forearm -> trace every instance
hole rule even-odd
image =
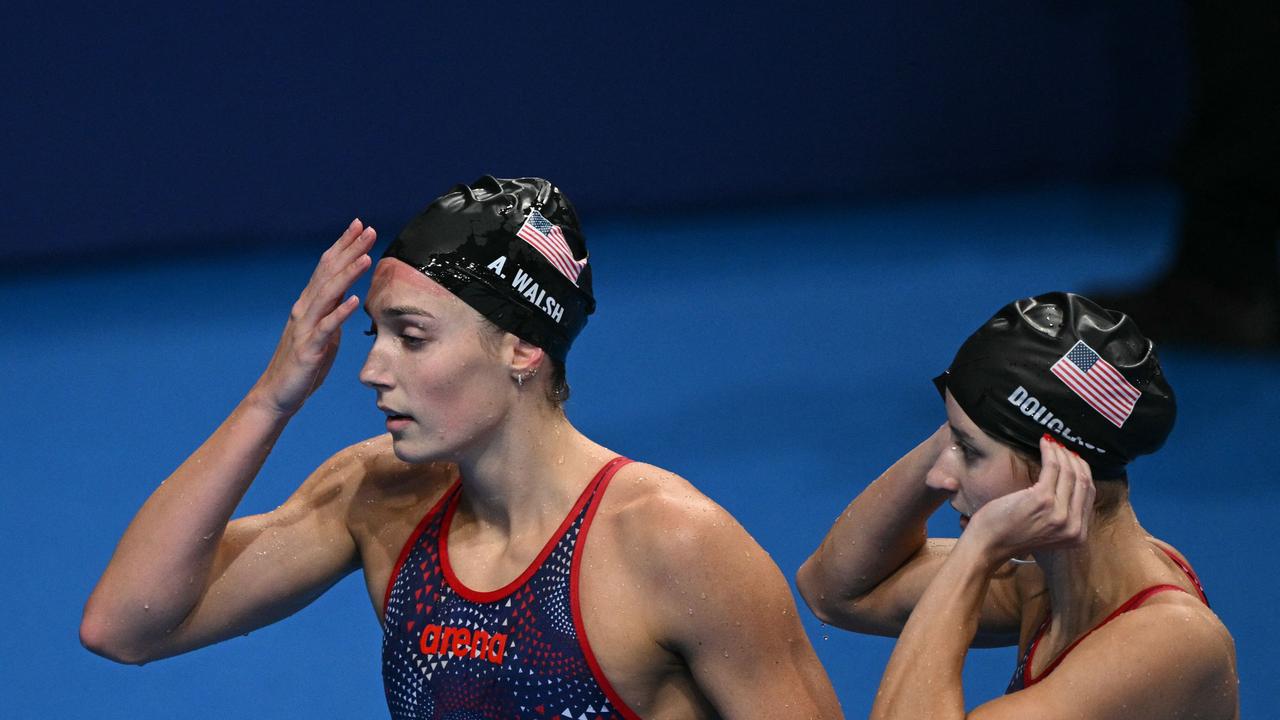
[[[126,657],[145,653],[146,646],[179,626],[200,598],[205,588],[228,522],[289,419],[272,409],[251,391],[217,430],[153,492],[129,525],[103,575],[86,604],[83,628],[103,650]]]
[[[913,719],[951,720],[965,717],[962,671],[965,656],[978,628],[981,607],[994,567],[972,543],[959,542],[920,600],[899,638],[883,676],[871,715],[876,720]]]
[[[945,429],[940,429],[897,462],[859,494],[838,518],[819,547],[797,573],[797,585],[811,606],[825,602],[839,603],[850,601],[872,590],[922,548],[927,538],[926,524],[929,517],[946,499],[946,494],[927,488],[924,476],[933,464],[946,439]]]

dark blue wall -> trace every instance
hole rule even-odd
[[[1158,173],[1166,165],[1184,115],[1186,56],[1181,6],[1152,0],[1116,4],[1066,1],[704,3],[660,1],[644,3],[314,3],[147,3],[125,10],[113,5],[5,4],[4,84],[1,260],[110,255],[123,247],[274,242],[335,234],[355,213],[380,224],[385,234],[450,184],[484,173],[546,175],[564,187],[586,214],[859,197],[1047,180],[1090,180]]]

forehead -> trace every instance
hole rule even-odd
[[[973,438],[986,438],[985,434],[958,404],[948,389],[944,394],[946,413],[949,424],[954,428]]]
[[[382,309],[410,302],[434,310],[464,305],[457,297],[433,280],[402,261],[392,258],[380,260],[374,271],[365,309],[374,314]]]

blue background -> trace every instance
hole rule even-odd
[[[376,621],[359,581],[351,577],[294,618],[241,639],[139,669],[111,664],[78,647],[79,611],[130,517],[152,489],[215,427],[259,374],[317,254],[356,213],[389,235],[438,192],[481,173],[549,175],[577,199],[592,247],[600,309],[572,352],[570,418],[589,435],[625,454],[679,471],[736,515],[790,577],[856,491],[943,420],[930,379],[968,333],[1008,299],[1049,290],[1109,287],[1149,278],[1168,259],[1176,201],[1160,178],[1186,116],[1184,18],[1165,3],[978,2],[964,6],[921,1],[847,6],[738,4],[725,10],[662,2],[627,8],[549,2],[525,8],[389,3],[367,8],[301,3],[194,8],[145,3],[125,9],[13,3],[5,6],[3,135],[0,372],[0,532],[6,593],[0,593],[0,715],[22,718],[384,717]],[[1271,654],[1280,637],[1261,608],[1280,588],[1255,539],[1280,513],[1276,471],[1265,454],[1279,425],[1280,359],[1169,348],[1161,352],[1183,409],[1168,447],[1133,467],[1133,500],[1144,526],[1188,555],[1238,645],[1244,716],[1262,716],[1280,691]],[[244,513],[274,508],[323,457],[382,428],[371,394],[354,379],[367,343],[353,323],[329,380],[289,428],[241,507]],[[801,611],[849,717],[866,716],[892,641],[827,629]],[[971,652],[965,678],[971,706],[1002,691],[1015,660],[1009,649]],[[944,509],[932,530],[952,534],[956,517]]]
[[[958,4],[933,0],[714,4],[689,2],[488,4],[446,3],[227,2],[206,6],[152,2],[121,6],[17,0],[0,10],[6,33],[0,126],[6,144],[0,198],[11,232],[0,237],[0,260],[92,255],[95,262],[123,246],[173,250],[289,242],[327,234],[357,213],[394,228],[450,185],[483,174],[548,176],[569,190],[585,215],[665,212],[748,204],[759,207],[1060,179],[1091,180],[1147,176],[1165,165],[1185,113],[1187,60],[1185,19],[1176,4],[1147,0],[1120,3],[1005,0]]]

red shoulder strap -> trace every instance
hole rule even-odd
[[[1035,650],[1048,627],[1048,619],[1043,625],[1035,638],[1034,643],[1029,652],[1024,674],[1024,685],[1029,686],[1047,677],[1066,657],[1074,648],[1096,631],[1119,616],[1140,606],[1151,597],[1161,592],[1170,591],[1186,592],[1184,588],[1170,584],[1161,584],[1143,589],[1117,608],[1092,628],[1074,641],[1057,656],[1044,670],[1037,679],[1032,677],[1032,660]]]
[[[1208,607],[1210,604],[1204,591],[1202,583],[1191,567],[1177,555],[1162,545],[1157,545],[1188,577],[1202,602]]]
[[[391,591],[406,559],[412,549],[416,545],[431,519],[444,508],[450,499],[459,491],[461,484],[460,479],[454,481],[444,493],[425,514],[402,548],[397,560],[388,579],[382,609],[384,614],[390,598]]]

